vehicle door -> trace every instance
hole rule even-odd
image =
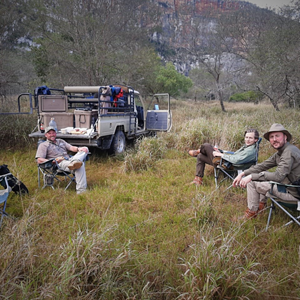
[[[157,131],[170,131],[172,126],[172,116],[170,108],[170,98],[169,94],[165,93],[161,93],[163,94],[154,94],[151,101],[149,106],[148,107],[146,115],[146,130]]]

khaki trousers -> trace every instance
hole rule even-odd
[[[252,211],[257,211],[259,207],[259,202],[266,202],[267,198],[269,197],[269,193],[271,186],[271,184],[267,182],[253,181],[252,181],[247,184],[247,196],[248,208]],[[299,200],[293,196],[291,194],[287,193],[278,192],[277,187],[275,184],[273,190],[273,195],[285,201],[293,204],[297,204]]]
[[[87,155],[88,154],[83,151],[79,151],[81,152],[77,152],[70,160],[63,160],[59,165],[60,168],[66,171],[73,172],[75,173],[76,181],[76,191],[79,192],[84,192],[87,188],[87,181],[86,176],[85,165],[84,161],[85,161]],[[83,162],[83,164],[79,169],[72,171],[68,169],[68,165],[73,161],[76,161],[74,160],[78,160],[82,162]]]

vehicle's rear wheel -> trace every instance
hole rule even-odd
[[[119,130],[117,131],[116,131],[111,147],[111,152],[115,155],[121,154],[124,153],[126,146],[126,139],[124,134],[123,131]]]

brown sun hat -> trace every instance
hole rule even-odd
[[[269,140],[269,134],[273,132],[282,132],[287,136],[287,140],[288,142],[292,139],[292,135],[285,129],[283,125],[276,123],[274,123],[269,130],[269,131],[264,134],[264,138],[268,140]]]

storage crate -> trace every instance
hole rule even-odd
[[[72,113],[63,113],[56,112],[58,113],[42,113],[40,114],[41,118],[41,123],[43,123],[45,128],[49,126],[49,122],[51,121],[51,118],[55,118],[54,119],[57,125],[57,129],[60,130],[61,128],[70,127],[74,127],[74,114]]]
[[[86,110],[76,110],[74,111],[75,119],[75,128],[85,128],[89,129],[91,127],[92,123],[94,124],[97,119],[98,115],[98,110],[84,111]]]
[[[65,95],[41,95],[38,97],[39,101],[39,112],[67,112],[68,110],[67,96]]]

